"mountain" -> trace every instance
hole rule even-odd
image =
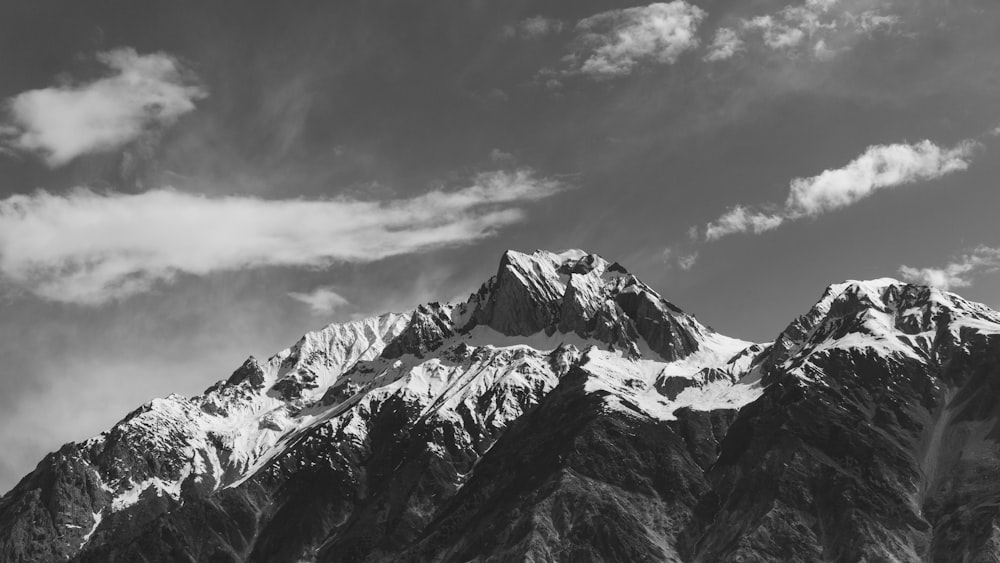
[[[101,435],[50,454],[0,500],[0,561],[162,561],[992,561],[1000,559],[1000,313],[956,295],[889,279],[836,284],[769,344],[753,344],[721,335],[664,299],[620,265],[581,251],[520,253],[504,253],[496,274],[463,303],[421,305],[412,311],[328,326],[262,362],[252,358],[198,397],[171,396],[146,403]]]

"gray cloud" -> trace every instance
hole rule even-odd
[[[99,53],[96,58],[108,71],[107,75],[90,81],[22,92],[5,102],[9,122],[0,128],[0,139],[6,147],[40,156],[51,166],[60,166],[82,155],[117,149],[142,136],[149,130],[169,125],[195,108],[195,101],[206,96],[205,90],[193,82],[189,74],[175,58],[163,53],[140,55],[130,47]]]
[[[912,144],[902,143],[871,146],[860,156],[841,168],[826,170],[816,176],[792,179],[786,202],[779,206],[772,205],[755,208],[737,205],[706,226],[705,239],[711,241],[733,234],[750,232],[756,234],[775,229],[787,221],[811,217],[854,204],[879,190],[935,179],[950,173],[966,169],[974,152],[980,145],[977,141],[966,140],[950,148],[943,148],[927,140]]]
[[[941,267],[931,267],[917,268],[904,265],[900,266],[899,273],[905,279],[912,282],[928,285],[944,290],[971,286],[973,277],[980,274],[1000,271],[1000,249],[980,246]]]
[[[681,256],[678,259],[678,265],[681,269],[686,271],[692,269],[696,263],[699,257],[699,252],[693,252],[692,253]]]
[[[463,245],[493,235],[497,230],[521,220],[524,214],[517,204],[549,197],[564,188],[557,180],[537,178],[529,170],[486,172],[476,177],[473,186],[453,191],[436,190],[410,199],[379,202],[341,198],[321,200],[267,200],[244,196],[213,198],[165,189],[136,194],[100,193],[81,188],[61,196],[42,191],[29,195],[14,195],[0,201],[0,273],[9,284],[48,300],[86,304],[98,304],[149,290],[158,283],[170,282],[179,274],[201,275],[261,266],[324,267],[337,262],[365,262],[452,245]]]

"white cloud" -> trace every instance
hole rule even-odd
[[[579,21],[577,25],[578,36],[577,41],[578,48],[567,59],[573,68],[569,71],[599,78],[616,77],[630,74],[639,64],[673,64],[681,54],[698,46],[697,28],[706,15],[705,11],[682,0],[675,0],[668,3],[654,3],[649,5],[602,12]]]
[[[716,39],[705,58],[710,61],[725,60],[746,49],[747,43],[754,42],[766,51],[776,51],[788,54],[808,54],[820,60],[830,60],[843,51],[847,50],[861,38],[879,32],[892,32],[902,19],[897,15],[884,13],[879,10],[889,4],[883,0],[806,0],[800,4],[786,6],[775,12],[737,20],[729,26],[716,30]],[[729,45],[738,45],[740,49],[729,49]]]
[[[784,220],[781,216],[759,212],[752,211],[741,205],[736,205],[713,222],[707,225],[705,236],[707,241],[713,241],[731,234],[749,232],[759,234],[776,228],[782,224]]]
[[[816,176],[792,180],[790,193],[785,205],[790,217],[809,216],[850,205],[871,195],[874,191],[938,178],[949,173],[967,169],[972,154],[979,145],[970,141],[962,142],[952,148],[942,148],[927,140],[914,144],[901,143],[871,146],[859,157],[842,168],[827,170]]]
[[[794,25],[777,20],[771,16],[760,16],[743,22],[744,29],[760,31],[765,45],[776,50],[790,48],[798,45],[806,38],[806,30]]]
[[[930,141],[926,140],[913,144],[872,145],[860,156],[841,168],[827,170],[815,176],[793,179],[790,184],[790,192],[783,206],[774,211],[757,211],[738,205],[707,226],[706,240],[715,240],[729,234],[751,232],[756,234],[776,228],[786,221],[815,216],[853,204],[869,196],[876,191],[938,178],[950,173],[966,169],[974,152],[980,145],[973,141],[964,141],[951,148],[941,148]]]
[[[916,268],[904,265],[900,266],[899,271],[901,276],[908,281],[931,286],[944,290],[972,286],[972,277],[979,274],[1000,270],[1000,249],[981,246],[940,268]]]
[[[724,27],[717,30],[712,43],[709,47],[704,60],[711,61],[716,61],[725,60],[731,58],[743,50],[745,46],[737,31],[731,28]]]
[[[87,82],[56,86],[24,92],[6,101],[9,122],[0,130],[0,139],[10,148],[36,154],[52,166],[59,166],[85,154],[114,150],[140,137],[150,129],[169,125],[195,108],[195,101],[204,97],[206,92],[192,80],[176,59],[164,53],[140,55],[133,49],[124,48],[98,54],[97,59],[109,71],[107,75]]]
[[[333,287],[327,286],[316,288],[308,293],[292,292],[288,293],[289,296],[296,300],[309,306],[312,312],[316,314],[329,314],[339,308],[346,306],[350,304],[348,300],[335,291]]]
[[[560,20],[543,16],[537,15],[519,21],[515,24],[504,27],[504,34],[509,37],[519,37],[527,39],[536,39],[561,32],[565,24]]]
[[[529,170],[480,174],[472,186],[453,191],[436,190],[411,199],[379,202],[339,198],[327,200],[268,200],[239,196],[213,198],[163,189],[138,194],[100,193],[82,188],[61,196],[41,191],[28,195],[14,195],[0,201],[0,275],[10,284],[48,300],[86,304],[97,304],[152,289],[156,284],[173,280],[179,274],[201,275],[261,266],[324,267],[337,262],[364,262],[451,245],[469,244],[524,218],[517,204],[551,196],[564,188],[558,181],[536,178]]]

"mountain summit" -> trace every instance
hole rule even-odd
[[[584,251],[504,253],[496,274],[462,303],[425,303],[412,311],[327,326],[262,362],[250,357],[227,379],[190,398],[175,395],[146,403],[103,434],[52,453],[0,500],[0,559],[7,561],[332,561],[605,560],[611,561],[826,560],[979,560],[1000,557],[1000,313],[950,293],[887,279],[834,285],[770,344],[755,344],[720,335],[666,300],[620,265]]]

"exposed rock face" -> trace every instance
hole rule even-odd
[[[638,346],[641,340],[661,358],[672,361],[682,358],[696,351],[701,337],[710,331],[619,266],[611,267],[603,258],[578,251],[571,251],[558,255],[541,251],[530,255],[509,251],[503,256],[498,274],[479,294],[488,296],[478,306],[472,317],[474,323],[488,326],[506,335],[527,336],[543,331],[548,334],[573,332],[583,338],[593,338],[636,357],[641,355]]]
[[[688,531],[685,558],[702,561],[735,560],[742,557],[808,561],[901,560],[996,560],[1000,555],[992,538],[997,512],[989,500],[1000,494],[996,413],[1000,314],[951,294],[888,280],[833,285],[816,306],[781,335],[766,365],[765,378],[772,381],[760,399],[742,409],[723,442],[720,458],[707,474],[714,487]]]
[[[717,334],[663,299],[623,268],[581,251],[504,254],[497,275],[462,304],[425,304],[411,312],[328,326],[262,363],[252,359],[200,396],[157,399],[132,412],[105,434],[52,453],[0,500],[0,561],[458,561],[481,560],[628,561],[901,561],[1000,560],[1000,314],[949,293],[887,280],[837,284],[770,344],[751,344]]]

